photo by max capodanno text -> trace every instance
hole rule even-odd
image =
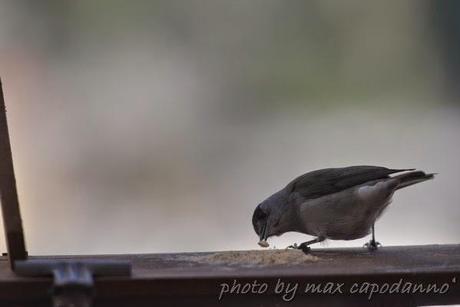
[[[261,295],[269,293],[273,293],[280,296],[280,299],[286,302],[292,301],[298,295],[306,294],[329,295],[348,294],[365,295],[369,301],[378,294],[400,294],[404,295],[423,294],[438,294],[440,295],[448,293],[452,285],[458,282],[454,276],[449,282],[439,283],[419,283],[405,280],[402,278],[395,282],[387,283],[366,282],[346,283],[333,282],[317,283],[307,283],[303,284],[295,282],[278,279],[274,285],[270,285],[265,282],[261,282],[257,280],[240,282],[236,279],[230,282],[220,284],[218,299],[220,301],[224,299],[228,295]]]

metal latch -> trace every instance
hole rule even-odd
[[[131,272],[131,263],[127,261],[107,260],[58,260],[33,259],[29,260],[21,260],[15,262],[15,273],[22,276],[36,277],[41,276],[53,276],[53,284],[52,288],[53,302],[54,307],[87,307],[91,307],[94,287],[94,276],[130,276]]]

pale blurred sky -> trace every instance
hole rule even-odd
[[[450,75],[445,71],[450,62],[442,50],[442,30],[434,27],[431,1],[389,1],[379,3],[327,1],[157,1],[0,1],[0,72],[5,92],[16,173],[28,249],[31,254],[128,253],[257,249],[257,239],[251,224],[252,212],[258,203],[302,173],[319,168],[366,164],[403,168],[414,167],[439,174],[436,179],[398,192],[391,206],[376,225],[377,239],[384,245],[407,244],[458,243],[460,211],[458,182],[460,147],[460,107],[456,93],[449,93]],[[269,241],[277,247],[283,247],[309,238],[298,234],[287,234]],[[362,246],[366,239],[347,242],[327,242],[328,246]],[[0,236],[0,249],[6,249]]]

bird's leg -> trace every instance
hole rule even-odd
[[[368,248],[369,251],[373,251],[377,250],[380,245],[381,247],[381,244],[375,240],[375,225],[373,224],[371,229],[372,231],[372,236],[371,240],[364,245],[364,247]]]
[[[326,239],[323,237],[318,237],[314,239],[309,241],[304,242],[299,245],[295,244],[288,246],[288,248],[299,249],[303,251],[304,253],[308,253],[310,250],[309,244],[310,245],[316,243],[318,243],[323,241]]]

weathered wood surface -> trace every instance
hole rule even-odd
[[[267,306],[285,304],[279,297],[269,291],[262,295],[228,295],[218,303],[218,299],[222,283],[230,283],[235,279],[240,282],[267,282],[273,288],[278,279],[297,283],[316,282],[329,282],[349,284],[359,282],[388,283],[395,282],[402,278],[406,281],[429,283],[449,283],[450,290],[444,294],[429,295],[425,294],[394,296],[382,295],[374,297],[370,303],[380,305],[385,301],[390,305],[395,305],[395,299],[408,305],[456,303],[460,303],[460,245],[428,245],[422,246],[384,247],[375,252],[370,252],[363,248],[313,249],[311,253],[313,258],[307,258],[303,261],[296,260],[292,265],[292,253],[284,260],[274,262],[265,256],[272,251],[256,251],[200,253],[158,254],[129,255],[30,257],[33,258],[74,259],[108,259],[131,260],[133,267],[132,277],[128,278],[96,278],[96,302],[100,305],[128,305],[133,302],[139,305],[156,302],[160,305],[174,303],[200,303],[204,305],[231,304]],[[1,257],[0,262],[0,301],[29,300],[46,301],[51,284],[51,278],[31,278],[16,276],[10,269],[6,257]],[[288,304],[292,306],[305,304],[305,300],[314,301],[316,306],[322,303],[332,306],[338,302],[347,302],[351,305],[369,302],[364,295],[306,295],[299,292],[295,299]],[[248,253],[252,254],[250,258],[244,257]]]

